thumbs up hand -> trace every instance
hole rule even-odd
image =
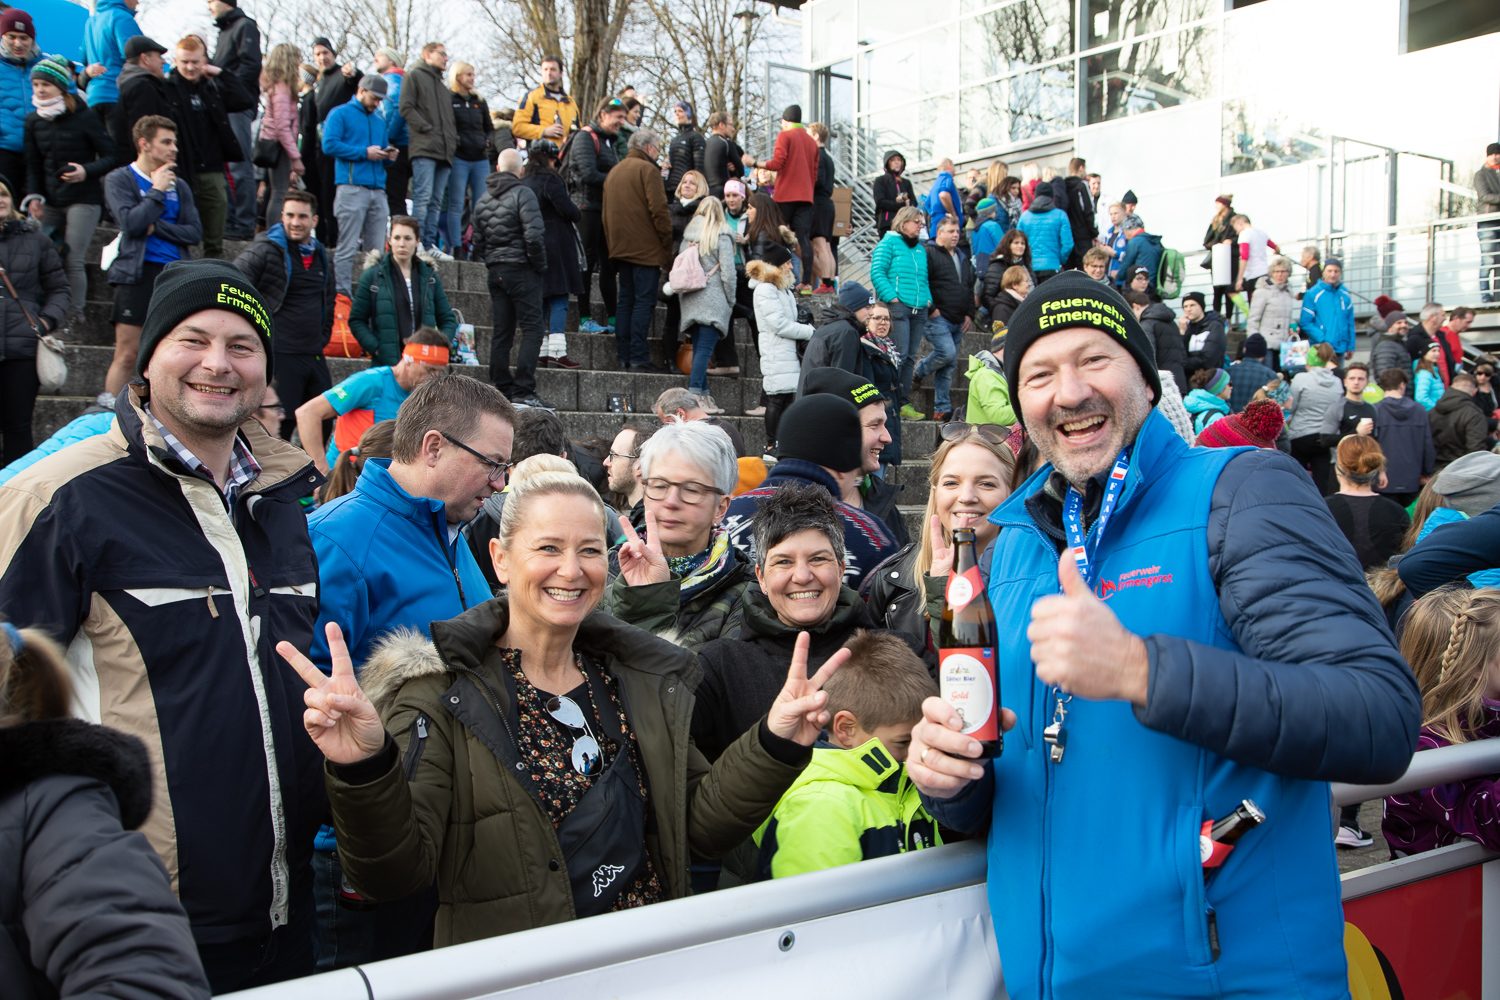
[[[1080,575],[1071,550],[1066,548],[1058,561],[1062,594],[1043,597],[1034,603],[1027,633],[1037,677],[1047,684],[1090,700],[1124,700],[1143,707],[1146,703],[1149,674],[1149,659],[1143,640],[1123,627],[1106,603],[1098,599]]]

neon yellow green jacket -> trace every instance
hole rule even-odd
[[[761,851],[757,871],[759,878],[784,877],[923,848],[941,843],[935,822],[922,807],[918,791],[906,776],[903,765],[893,760],[878,739],[874,739],[851,751],[819,743],[810,763],[780,801],[770,817],[753,836]]]
[[[968,360],[967,376],[969,380],[968,400],[965,413],[966,421],[973,424],[992,423],[1008,427],[1014,425],[1016,421],[1004,375],[990,367],[980,357],[971,355]]]

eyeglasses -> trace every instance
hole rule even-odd
[[[475,457],[481,462],[490,467],[488,480],[491,484],[501,480],[508,482],[508,473],[513,464],[497,462],[444,432],[440,432],[446,440]]]
[[[572,766],[578,774],[588,776],[598,772],[602,762],[602,754],[599,744],[590,731],[585,716],[577,703],[567,696],[554,696],[545,703],[545,707],[551,718],[574,732],[574,741],[571,751]]]
[[[285,408],[279,403],[275,404],[264,404],[257,408],[257,410],[261,410],[270,411],[274,413],[285,413]]]
[[[876,323],[887,324],[891,323],[891,317],[888,315],[872,315],[868,320],[867,325],[872,325]]]
[[[639,458],[639,454],[627,454],[610,451],[608,454],[609,458],[632,460]]]
[[[673,487],[677,488],[680,501],[687,505],[699,505],[707,498],[714,495],[723,496],[723,491],[694,482],[675,482],[654,478],[643,481],[645,497],[654,501],[664,501]]]

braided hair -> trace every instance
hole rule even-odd
[[[1489,588],[1474,590],[1458,585],[1437,589],[1417,602],[1409,613],[1400,650],[1411,666],[1423,695],[1423,725],[1451,744],[1463,743],[1472,739],[1472,728],[1481,720],[1491,664],[1500,656],[1500,590]]]

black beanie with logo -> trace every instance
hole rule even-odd
[[[157,278],[141,330],[136,375],[141,378],[159,341],[190,315],[204,310],[219,309],[244,318],[259,336],[266,354],[266,376],[269,383],[273,373],[271,315],[261,294],[242,271],[228,261],[207,258],[196,260],[180,260],[168,264]]]
[[[1020,415],[1018,373],[1022,358],[1034,342],[1047,334],[1080,327],[1096,329],[1117,340],[1136,361],[1153,395],[1153,404],[1161,399],[1162,390],[1151,337],[1144,331],[1130,306],[1117,290],[1090,277],[1084,271],[1062,271],[1035,287],[1018,306],[1011,318],[1005,343],[1005,373],[1012,403]]]
[[[779,459],[801,459],[837,472],[847,472],[861,469],[863,461],[863,437],[858,408],[847,396],[820,392],[797,399],[782,415],[777,434],[777,453]]]

